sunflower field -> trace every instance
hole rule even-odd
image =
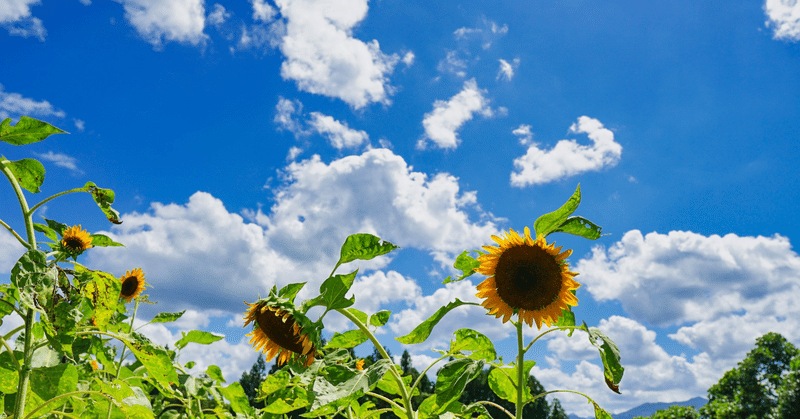
[[[17,232],[1,219],[0,224],[26,248],[12,269],[9,284],[0,284],[0,320],[16,312],[24,323],[0,337],[0,418],[253,418],[268,419],[299,415],[308,418],[492,418],[486,406],[494,406],[512,419],[521,419],[524,406],[552,393],[567,392],[583,395],[594,407],[596,419],[610,419],[610,415],[589,396],[574,390],[555,390],[533,395],[526,379],[535,362],[524,358],[531,346],[547,333],[566,333],[576,339],[587,339],[597,348],[604,367],[604,380],[611,391],[618,392],[623,373],[618,346],[597,328],[577,323],[572,308],[579,303],[574,292],[580,286],[566,259],[572,254],[546,239],[551,233],[567,233],[594,240],[601,236],[601,228],[585,218],[572,215],[580,203],[580,188],[556,211],[540,216],[531,228],[491,237],[497,245],[459,254],[453,266],[462,274],[445,282],[459,281],[476,273],[487,276],[475,289],[481,304],[454,299],[406,335],[394,338],[404,345],[422,344],[448,312],[463,305],[482,305],[498,322],[514,324],[517,334],[517,357],[509,363],[498,357],[491,339],[469,327],[455,331],[448,348],[438,350],[439,358],[414,378],[395,363],[375,335],[390,320],[391,312],[365,313],[354,308],[355,297],[346,297],[359,271],[336,273],[340,265],[357,260],[369,260],[400,248],[371,234],[352,234],[342,245],[338,261],[314,298],[295,301],[305,282],[269,289],[269,295],[244,306],[244,326],[250,328],[250,343],[270,361],[274,359],[283,367],[260,384],[257,397],[264,407],[253,408],[239,382],[227,384],[218,366],[210,365],[203,374],[189,374],[195,362],[180,360],[180,351],[190,344],[206,345],[224,337],[195,329],[182,335],[172,349],[155,344],[133,327],[139,304],[153,304],[144,293],[148,285],[142,268],[132,267],[119,277],[78,263],[79,256],[95,247],[123,246],[105,235],[89,233],[79,225],[69,226],[47,218],[34,223],[34,213],[46,203],[69,193],[88,193],[111,224],[123,222],[113,207],[115,193],[88,181],[84,186],[55,194],[31,206],[27,198],[38,193],[46,171],[37,159],[10,160],[0,155],[0,166],[18,201],[26,231]],[[65,132],[47,123],[23,116],[13,127],[11,119],[0,121],[0,141],[20,147]],[[488,400],[464,405],[458,401],[468,383],[486,372],[492,393],[516,407],[511,412]],[[338,311],[352,323],[352,330],[335,334],[326,342],[322,337],[324,315]],[[354,356],[351,349],[370,340],[381,358],[367,364]],[[439,368],[433,393],[420,400],[422,379],[432,367]],[[157,314],[148,324],[178,321],[184,312]],[[549,328],[527,344],[523,338],[524,327],[541,329],[543,323]],[[308,311],[317,306],[323,310],[318,319],[309,318]],[[384,402],[381,408],[363,399],[366,394]]]

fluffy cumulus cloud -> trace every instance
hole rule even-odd
[[[162,48],[164,42],[172,41],[197,45],[202,44],[207,40],[207,35],[203,33],[205,26],[205,13],[204,0],[116,0],[123,5],[126,18],[130,23],[143,38],[157,49]],[[219,17],[212,13],[212,19]],[[223,15],[224,19],[224,8],[222,8]],[[216,12],[220,11],[217,7]]]
[[[417,148],[424,149],[428,140],[432,141],[438,148],[456,148],[461,141],[456,132],[466,122],[472,119],[475,113],[479,113],[485,117],[493,116],[493,111],[489,106],[489,100],[485,97],[486,91],[478,88],[477,83],[473,78],[465,82],[462,90],[448,101],[438,100],[433,104],[434,109],[424,115],[423,124],[426,136],[418,141]]]
[[[340,0],[328,1],[323,4],[309,0],[280,0],[275,1],[285,22],[286,32],[279,47],[286,58],[281,67],[281,75],[284,79],[296,81],[299,90],[341,99],[357,110],[375,102],[388,104],[392,90],[388,78],[400,58],[397,54],[388,55],[382,52],[377,40],[366,42],[352,37],[352,29],[367,16],[367,0]]]
[[[41,0],[0,0],[0,24],[7,29],[10,35],[26,37],[33,36],[37,38],[41,41],[45,39],[47,32],[43,25],[41,20],[32,16],[30,8],[35,5],[41,4]]]
[[[511,132],[518,137],[519,141],[521,145],[526,145],[530,144],[533,138],[533,133],[531,130],[531,126],[526,124],[522,124]]]
[[[515,171],[511,175],[511,185],[519,187],[550,182],[589,171],[596,171],[602,168],[616,165],[621,157],[622,146],[614,141],[614,136],[613,132],[604,127],[599,120],[582,115],[569,129],[573,134],[586,133],[593,144],[589,146],[581,145],[574,140],[561,140],[550,150],[540,149],[535,143],[529,147],[526,154],[514,160]]]
[[[251,0],[253,11],[252,19],[256,21],[270,22],[276,14],[276,10],[268,3],[264,0]]]
[[[0,230],[0,274],[10,274],[12,268],[25,251],[25,249],[11,233],[4,229]]]
[[[225,7],[217,3],[214,7],[213,11],[208,15],[207,19],[210,24],[220,27],[226,20],[230,18],[232,14],[226,11]]]
[[[332,146],[338,149],[349,148],[355,148],[369,141],[369,136],[365,131],[352,129],[346,124],[334,119],[333,117],[322,114],[318,112],[311,112],[308,123],[315,131],[329,140]]]
[[[11,118],[17,118],[22,115],[34,117],[43,117],[54,116],[60,118],[65,117],[65,112],[57,109],[46,100],[38,101],[24,97],[18,93],[13,93],[5,92],[2,84],[0,84],[0,119]]]
[[[773,28],[773,35],[775,39],[781,39],[791,41],[800,41],[800,3],[796,0],[766,0],[764,7],[765,13],[767,17],[766,26]]]

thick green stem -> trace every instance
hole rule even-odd
[[[407,419],[416,419],[414,413],[413,408],[407,387],[402,378],[395,367],[397,366],[374,335],[365,324],[361,322],[358,318],[345,309],[337,309],[337,311],[346,317],[358,327],[372,342],[383,358],[388,360],[393,363],[390,369],[391,373],[398,385],[400,389],[407,415]]]
[[[518,344],[517,371],[517,391],[516,414],[516,419],[522,419],[522,415],[524,404],[524,395],[527,393],[526,388],[527,381],[524,376],[524,356],[525,350],[523,347],[523,322],[521,319],[516,323]]]
[[[23,418],[31,370],[31,361],[32,355],[31,346],[32,340],[31,335],[31,331],[34,321],[34,311],[29,308],[23,318],[25,325],[25,337],[23,366],[20,372],[18,387],[15,403],[14,414],[14,418]],[[27,201],[16,178],[9,168],[5,163],[9,160],[3,159],[0,162],[0,169],[8,179],[12,186],[19,201],[26,226],[28,249],[32,250],[36,248],[36,241],[32,218],[28,206]]]

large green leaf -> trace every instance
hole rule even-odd
[[[169,389],[171,383],[178,383],[178,377],[169,354],[163,347],[154,344],[146,337],[138,333],[134,333],[125,336],[123,341],[145,367],[149,375],[155,379],[164,389]]]
[[[570,217],[559,226],[559,227],[552,231],[553,233],[560,232],[572,234],[592,240],[595,240],[602,236],[602,227],[599,226],[584,218],[579,216]]]
[[[34,159],[23,159],[16,161],[11,161],[3,162],[11,171],[21,187],[32,193],[39,193],[40,191],[39,187],[42,185],[45,177],[45,170],[42,164],[38,161]],[[3,161],[4,157],[0,156],[0,161]]]
[[[494,367],[490,372],[488,378],[488,383],[491,390],[499,397],[515,404],[517,400],[517,372],[516,367]],[[533,366],[536,364],[535,361],[525,361],[523,366],[524,368],[524,377],[528,377]],[[533,397],[526,385],[526,394],[524,394],[524,401],[528,401]]]
[[[477,303],[460,301],[457,297],[453,302],[449,303],[445,306],[440,308],[436,313],[416,327],[413,331],[404,336],[395,338],[401,343],[406,344],[414,344],[424,342],[430,335],[433,329],[438,323],[447,313],[456,308],[463,305],[480,305]]]
[[[272,397],[270,397],[270,402],[263,410],[264,412],[275,415],[282,415],[290,412],[310,405],[314,397],[312,393],[300,387],[293,386],[288,388],[282,388]]]
[[[209,344],[220,340],[224,338],[224,335],[219,335],[203,331],[193,330],[187,333],[181,332],[183,337],[174,344],[179,349],[183,349],[188,343]]]
[[[41,404],[59,395],[77,390],[78,374],[76,367],[72,364],[66,363],[50,367],[35,368],[31,370],[30,379],[30,386],[31,392],[37,397],[29,397],[26,401],[26,412],[29,412]],[[46,408],[37,413],[43,414],[49,410]],[[53,404],[50,408],[58,407],[59,404]]]
[[[216,365],[210,365],[207,369],[205,373],[211,378],[219,382],[220,383],[225,383],[226,381],[223,376],[220,368]]]
[[[296,283],[288,284],[282,288],[278,293],[278,297],[284,298],[292,302],[296,296],[299,291],[303,288],[306,282]]]
[[[119,279],[107,273],[99,271],[92,271],[80,266],[76,265],[76,271],[82,283],[86,284],[82,290],[82,295],[90,301],[93,308],[93,323],[102,330],[106,330],[106,328],[119,303],[121,287],[121,283]]]
[[[56,233],[53,229],[48,226],[38,223],[34,223],[34,229],[37,231],[44,233],[46,237],[47,237],[54,242],[58,242],[58,239]]]
[[[25,116],[21,116],[19,122],[14,126],[10,125],[12,120],[7,118],[0,122],[0,140],[13,145],[25,145],[41,141],[53,134],[66,133],[68,132],[59,129],[45,122],[41,121]]]
[[[480,267],[480,262],[469,254],[469,252],[465,250],[457,257],[454,266],[457,269],[462,271],[462,275],[457,278],[453,280],[449,277],[442,282],[447,283],[460,281],[474,274],[476,268]]]
[[[575,191],[568,201],[555,211],[541,216],[534,223],[535,234],[546,236],[558,229],[579,206],[581,198],[580,185],[578,185]]]
[[[620,354],[617,345],[597,328],[592,327],[588,328],[590,342],[599,349],[604,367],[604,376],[607,386],[613,391],[619,394],[619,383],[623,375],[624,369],[621,365],[620,360]]]
[[[471,353],[468,358],[490,362],[494,361],[497,357],[495,349],[490,339],[484,335],[474,330],[465,328],[457,330],[454,334],[455,340],[451,341],[450,352],[452,353],[464,351],[470,351]]]
[[[123,244],[116,242],[107,236],[100,234],[91,234],[90,237],[92,241],[92,246],[103,247],[111,247],[109,246],[118,247],[125,247]]]
[[[16,368],[19,364],[19,357],[17,360],[17,365],[15,366],[14,362],[11,357],[9,352],[3,351],[0,355],[0,393],[7,394],[16,393],[19,379],[19,375]],[[18,351],[19,355],[15,354],[15,356],[22,356]]]
[[[340,258],[336,266],[356,260],[368,260],[378,256],[386,254],[394,250],[400,248],[387,241],[382,242],[379,237],[369,234],[361,233],[348,236],[340,251]]]
[[[313,390],[315,398],[311,408],[312,411],[329,404],[338,401],[349,403],[350,400],[356,399],[376,386],[386,372],[393,365],[389,360],[381,359],[363,371],[359,371],[354,374],[348,379],[337,384],[333,384],[321,375],[316,377],[313,386]]]
[[[357,274],[358,270],[345,275],[335,275],[326,279],[320,287],[320,291],[321,295],[305,303],[307,307],[319,306],[320,305],[325,307],[329,310],[333,310],[346,308],[354,304],[354,297],[347,299],[345,296],[352,285]]]
[[[394,374],[391,373],[391,371],[387,371],[380,381],[377,383],[377,387],[381,390],[387,393],[400,396],[402,392],[395,378]],[[412,376],[407,375],[401,377],[406,386],[410,386],[412,380]],[[415,395],[419,394],[418,388],[414,388],[414,393],[411,395]]]
[[[92,182],[88,182],[80,189],[91,194],[94,200],[106,216],[109,221],[115,224],[119,224],[123,223],[119,219],[119,213],[111,207],[115,199],[115,193],[110,189],[104,189],[97,186]]]
[[[224,388],[219,388],[220,393],[231,402],[231,408],[235,413],[252,415],[254,413],[254,409],[250,405],[247,397],[240,383],[235,382]]]
[[[386,324],[390,318],[391,312],[386,310],[382,310],[372,314],[369,318],[369,324],[373,326],[380,327]]]
[[[275,392],[288,386],[291,379],[291,377],[288,372],[283,370],[280,370],[276,372],[267,376],[260,386],[260,392],[262,395],[267,396]]]
[[[438,407],[435,413],[440,414],[444,412],[451,403],[457,401],[468,383],[480,374],[483,368],[484,362],[466,358],[462,358],[447,363],[438,373],[435,388],[435,402]]]
[[[26,252],[17,262],[12,269],[11,274],[11,283],[18,288],[20,305],[42,312],[42,306],[48,305],[40,300],[36,302],[37,296],[43,298],[52,297],[52,287],[57,281],[57,271],[55,267],[48,264],[46,254],[39,250],[34,249]]]
[[[326,346],[328,348],[353,348],[365,342],[369,338],[364,332],[359,329],[355,329],[341,333],[335,333]]]

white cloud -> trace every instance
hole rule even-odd
[[[774,39],[784,39],[790,41],[800,41],[800,3],[796,0],[766,0],[764,6],[765,13],[768,19],[765,23],[767,27],[773,28],[773,35]]]
[[[299,118],[302,114],[302,103],[298,100],[291,100],[280,97],[276,107],[276,114],[273,120],[279,127],[279,129],[285,129],[293,133],[296,137],[308,133],[303,130],[302,123]]]
[[[57,110],[47,101],[36,101],[32,99],[23,97],[20,93],[10,93],[4,92],[3,84],[0,84],[0,119],[11,118],[17,118],[22,115],[34,117],[42,117],[53,116],[61,118],[65,117],[65,112],[61,110]]]
[[[471,28],[465,27],[461,27],[453,32],[454,38],[457,40],[467,40],[473,38],[481,38],[482,49],[489,49],[494,41],[508,32],[508,27],[506,24],[500,25],[484,17],[482,19],[482,27]]]
[[[36,153],[34,152],[35,155],[45,160],[52,162],[57,166],[65,168],[77,174],[83,174],[83,172],[77,165],[77,160],[73,157],[60,153],[54,153],[53,151],[49,151],[44,154]]]
[[[296,159],[303,151],[303,149],[295,146],[292,146],[289,150],[288,154],[287,155],[287,161],[292,161]]]
[[[0,0],[0,23],[12,22],[24,19],[30,17],[31,15],[30,7],[34,5],[40,4],[41,0]]]
[[[269,22],[273,19],[276,14],[276,10],[268,3],[264,0],[251,0],[253,11],[252,19],[256,21]]]
[[[83,5],[88,6],[92,4],[91,0],[79,0]]]
[[[510,63],[503,59],[499,59],[500,65],[498,73],[496,80],[503,78],[510,82],[513,77],[515,69],[518,68],[520,62],[519,58],[516,58]]]
[[[204,0],[115,0],[123,5],[125,12],[125,17],[143,38],[157,49],[162,48],[164,42],[173,41],[195,45],[204,44],[208,37],[203,32],[205,25],[205,15]]]
[[[13,235],[4,228],[0,229],[0,274],[9,274],[19,258],[25,253],[25,249]],[[24,233],[24,226],[22,226],[22,233]],[[19,235],[21,232],[17,231]]]
[[[47,34],[47,30],[45,29],[41,20],[35,17],[28,17],[16,21],[12,23],[6,23],[2,25],[8,30],[10,35],[15,36],[20,36],[26,38],[33,36],[43,43]]]
[[[285,26],[282,21],[275,21],[270,24],[242,25],[242,33],[239,39],[237,46],[239,50],[253,49],[276,48],[280,45],[282,39],[285,34],[286,30]]]
[[[531,126],[526,124],[522,124],[511,132],[518,137],[519,137],[519,141],[521,145],[527,145],[531,143],[533,137],[533,133],[531,130]]]
[[[404,54],[402,58],[402,62],[408,67],[409,67],[413,64],[415,60],[415,56],[413,52],[409,51]]]
[[[452,73],[460,77],[466,77],[466,71],[467,65],[466,61],[458,56],[459,52],[456,50],[449,50],[446,54],[445,58],[440,61],[437,66],[437,70],[441,72],[447,72]]]
[[[338,149],[347,148],[354,148],[359,146],[365,142],[369,142],[369,136],[365,131],[351,129],[346,123],[342,123],[329,116],[316,112],[310,112],[311,117],[307,123],[316,130],[321,135],[325,136],[330,142],[332,146]]]
[[[357,110],[375,102],[390,104],[389,96],[393,91],[388,79],[399,59],[397,54],[387,55],[381,51],[377,39],[366,43],[352,37],[352,29],[367,16],[367,0],[341,0],[329,1],[322,5],[312,0],[278,0],[276,4],[286,22],[286,34],[283,38],[280,48],[286,58],[281,67],[281,76],[285,79],[294,80],[300,90],[341,99]]]
[[[79,119],[73,118],[73,121],[77,130],[80,132],[83,132],[85,128],[85,121]]]
[[[569,128],[571,133],[587,133],[589,138],[593,142],[592,146],[579,145],[575,140],[560,140],[552,150],[542,150],[535,144],[529,147],[526,154],[513,160],[516,171],[511,174],[511,186],[523,187],[528,185],[546,183],[589,171],[596,171],[602,168],[616,165],[621,155],[622,146],[614,141],[614,134],[603,126],[597,119],[581,116],[576,123]]]
[[[208,15],[207,19],[209,23],[218,27],[224,23],[227,19],[231,17],[231,13],[226,11],[225,7],[218,3],[214,5],[214,10]]]
[[[472,119],[473,115],[477,112],[486,117],[492,116],[493,112],[488,105],[489,101],[485,97],[486,91],[478,88],[477,84],[473,78],[464,83],[463,90],[448,101],[436,100],[433,111],[425,114],[423,121],[426,138],[431,140],[440,148],[456,148],[460,141],[456,132],[464,123]],[[417,143],[417,148],[424,148],[426,143],[424,138]]]

